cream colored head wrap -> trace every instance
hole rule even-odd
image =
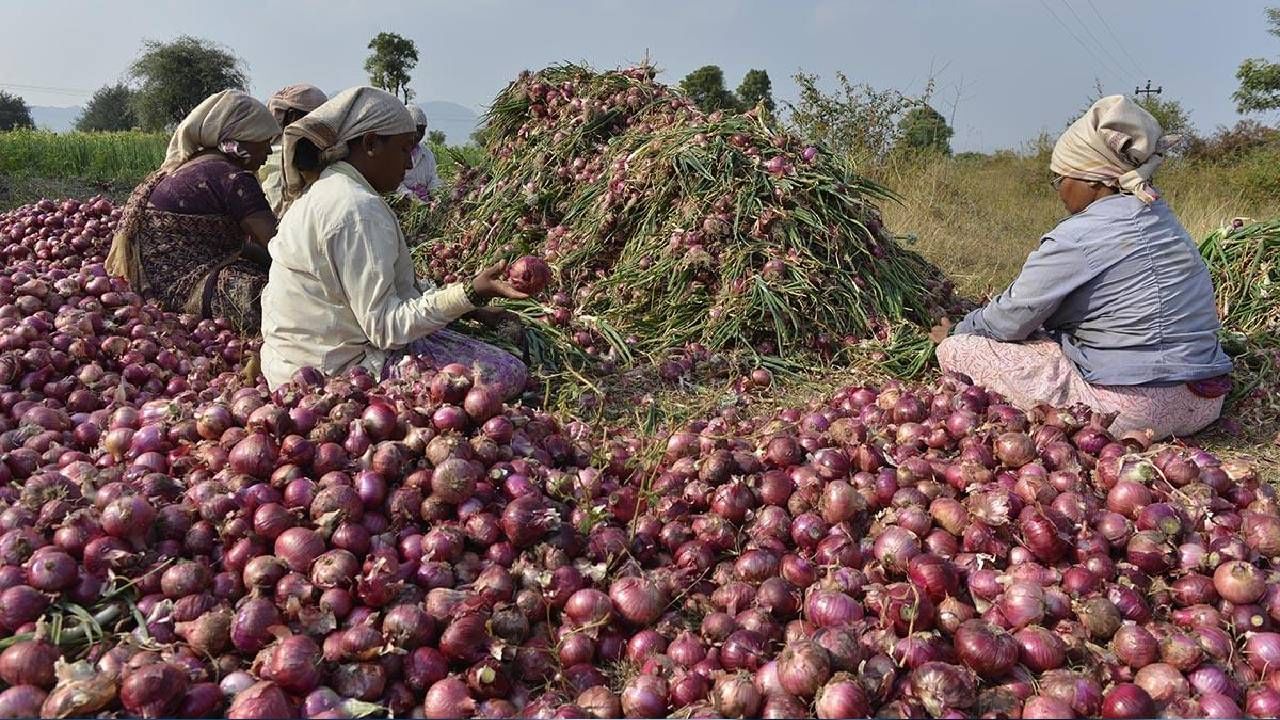
[[[160,170],[164,172],[172,172],[203,150],[218,148],[225,141],[268,141],[281,133],[280,126],[261,102],[238,90],[224,90],[211,96],[202,102],[180,122],[172,137]]]
[[[294,164],[297,142],[305,137],[321,151],[320,162],[322,167],[344,159],[348,152],[348,142],[365,134],[393,135],[417,132],[411,112],[395,95],[372,87],[355,87],[342,92],[284,130],[283,159],[286,192],[291,197],[299,197],[308,182]]]
[[[283,125],[287,110],[297,110],[305,113],[309,113],[328,100],[325,93],[315,86],[307,84],[293,84],[279,90],[271,96],[267,103],[267,107],[277,122]]]
[[[1165,136],[1160,125],[1151,114],[1128,98],[1118,95],[1100,99],[1058,139],[1052,154],[1051,171],[1061,176],[1113,185],[1149,204],[1161,197],[1151,183],[1152,177],[1164,160],[1166,153],[1180,141],[1180,136]]]
[[[417,104],[407,106],[417,127],[428,127],[428,120],[424,110]]]

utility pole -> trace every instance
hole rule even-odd
[[[1139,87],[1135,87],[1135,96],[1142,94],[1146,94],[1149,99],[1151,95],[1157,95],[1162,93],[1162,85],[1153,89],[1150,79],[1148,81],[1145,89]]]

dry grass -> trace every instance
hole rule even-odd
[[[900,195],[902,202],[884,207],[885,222],[898,233],[915,240],[915,248],[946,270],[965,294],[979,296],[1004,287],[1017,273],[1027,253],[1036,246],[1040,237],[1055,226],[1065,213],[1050,185],[1047,159],[1043,154],[1029,157],[1007,154],[976,158],[937,158],[889,166],[876,174]],[[1166,166],[1156,181],[1194,239],[1201,238],[1235,216],[1262,217],[1275,215],[1280,209],[1268,188],[1251,175],[1260,159],[1224,165],[1174,160]]]

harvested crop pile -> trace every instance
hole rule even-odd
[[[1280,707],[1280,504],[1250,466],[1191,449],[1114,441],[1081,409],[1014,410],[992,394],[948,376],[929,386],[849,387],[822,402],[750,423],[729,410],[656,441],[617,433],[602,442],[588,425],[502,404],[456,368],[406,367],[403,378],[380,385],[363,371],[328,380],[306,370],[272,395],[237,375],[238,349],[222,326],[159,312],[101,273],[100,260],[117,213],[96,202],[35,205],[0,218],[6,262],[0,286],[0,716],[285,717],[578,717],[1143,716],[1274,717]]]
[[[543,311],[548,330],[580,351],[618,361],[635,351],[652,354],[698,341],[712,350],[741,349],[769,356],[830,356],[864,340],[887,341],[909,323],[927,327],[952,299],[951,286],[938,269],[896,244],[881,224],[875,203],[891,198],[889,191],[857,175],[847,163],[784,132],[773,121],[754,115],[703,115],[687,98],[656,82],[649,66],[601,74],[577,66],[559,66],[522,76],[495,99],[484,132],[485,163],[460,173],[453,197],[438,211],[418,220],[430,237],[417,248],[423,271],[440,281],[463,277],[498,259],[512,260],[526,253],[542,255],[554,269],[550,305]]]
[[[1280,219],[1249,223],[1239,220],[1230,227],[1213,232],[1200,243],[1200,251],[1212,273],[1224,330],[1257,341],[1275,341],[1280,338]]]

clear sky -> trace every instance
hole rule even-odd
[[[1280,57],[1280,39],[1266,33],[1263,0],[600,0],[378,0],[223,0],[198,4],[173,0],[0,0],[0,88],[21,94],[33,105],[77,105],[96,87],[119,79],[145,39],[165,39],[185,32],[227,44],[247,61],[254,93],[261,96],[292,82],[310,82],[330,91],[366,81],[362,67],[371,35],[387,29],[415,39],[422,57],[411,84],[421,100],[450,100],[478,110],[521,70],[570,59],[606,68],[641,60],[647,51],[670,84],[703,64],[721,64],[732,88],[752,66],[769,70],[778,100],[795,99],[791,75],[800,69],[828,78],[841,69],[854,80],[917,93],[932,73],[939,86],[935,104],[946,116],[955,115],[956,150],[1017,147],[1043,130],[1057,132],[1090,95],[1097,77],[1107,92],[1129,92],[1149,78],[1183,103],[1201,131],[1237,121],[1231,99],[1238,63],[1247,56]]]

